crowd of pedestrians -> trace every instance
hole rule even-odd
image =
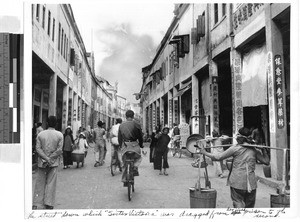
[[[54,209],[58,167],[62,160],[64,169],[70,168],[73,164],[72,154],[81,154],[86,157],[89,147],[93,148],[95,161],[94,167],[103,166],[107,150],[106,142],[111,142],[111,161],[119,161],[120,172],[124,166],[126,156],[128,151],[134,154],[134,167],[133,172],[135,177],[139,175],[138,168],[142,160],[142,153],[140,148],[143,148],[143,135],[141,127],[134,119],[134,112],[129,109],[126,113],[126,122],[116,118],[116,122],[109,131],[105,129],[105,122],[99,120],[96,129],[79,127],[74,140],[72,130],[69,125],[63,134],[55,129],[57,121],[55,116],[49,116],[47,120],[47,129],[44,130],[41,123],[37,123],[33,131],[33,145],[37,154],[37,163],[38,167],[37,176],[33,199],[33,209]],[[250,130],[246,128],[241,128],[237,137],[237,144],[227,149],[223,149],[222,145],[228,136],[221,135],[214,129],[212,133],[212,137],[207,136],[205,140],[205,147],[200,149],[201,154],[210,157],[213,163],[217,177],[223,178],[222,160],[233,156],[233,163],[228,178],[228,182],[234,207],[254,207],[256,191],[257,186],[254,173],[256,160],[269,165],[269,158],[266,150],[260,151],[241,146],[250,143],[259,144],[263,144],[263,138],[259,129]],[[176,123],[171,130],[167,127],[157,127],[151,136],[150,145],[149,161],[153,164],[153,169],[159,171],[158,175],[162,175],[169,176],[167,169],[170,167],[168,161],[168,153],[180,136],[180,129]],[[205,149],[212,146],[221,146],[212,150],[209,152]],[[126,187],[125,173],[125,169],[122,177],[122,181]]]

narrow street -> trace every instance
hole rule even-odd
[[[121,173],[117,172],[115,176],[111,176],[109,164],[111,147],[108,142],[108,150],[104,165],[100,167],[94,167],[94,162],[93,149],[90,148],[83,168],[76,168],[76,162],[70,169],[63,169],[61,165],[59,168],[55,209],[142,209],[151,208],[155,209],[164,208],[190,208],[189,188],[195,185],[198,175],[198,169],[191,167],[193,160],[191,157],[185,156],[178,158],[177,156],[173,157],[170,152],[168,160],[170,167],[168,171],[169,176],[159,175],[159,171],[153,170],[153,165],[149,163],[149,143],[144,144],[148,154],[144,157],[139,169],[140,176],[135,177],[135,190],[132,201],[128,201],[127,194],[127,190],[121,182]],[[213,165],[208,165],[208,172],[211,181],[212,187],[217,190],[217,208],[223,208],[232,207],[232,203],[230,197],[229,188],[226,184],[227,178],[217,178],[214,174]],[[258,186],[256,207],[270,207],[270,193],[274,193],[273,189],[265,185],[258,182]],[[204,178],[201,178],[201,186],[204,187]],[[36,174],[33,174],[33,189],[35,180]],[[257,171],[262,169],[257,165]],[[225,176],[229,172],[225,170]]]

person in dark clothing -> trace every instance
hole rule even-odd
[[[64,135],[63,152],[63,159],[64,169],[69,168],[70,165],[73,165],[73,163],[72,159],[71,154],[73,150],[72,145],[73,147],[74,143],[73,134],[71,128],[68,126],[65,131]]]
[[[125,114],[126,118],[126,121],[122,123],[119,127],[118,137],[118,141],[121,148],[123,163],[125,163],[126,156],[126,152],[133,152],[135,153],[134,162],[134,176],[138,176],[139,175],[138,171],[138,167],[140,164],[142,160],[141,153],[141,149],[139,148],[143,148],[143,139],[141,126],[137,122],[133,120],[134,118],[134,113],[132,110],[128,110]],[[125,178],[126,174],[124,169],[124,173],[122,177],[122,181],[125,182]]]
[[[158,138],[157,145],[155,149],[154,165],[154,169],[156,170],[160,170],[160,171],[159,175],[163,175],[163,174],[167,176],[168,174],[166,171],[167,168],[169,168],[168,161],[167,162],[168,149],[168,145],[170,141],[170,137],[168,136],[169,130],[169,128],[165,127],[162,132],[161,136]],[[164,172],[162,172],[162,167],[164,170]]]
[[[158,138],[159,133],[160,135],[160,131],[158,127],[156,127],[156,131],[152,133],[151,138],[150,149],[150,153],[149,157],[150,159],[150,163],[153,163],[154,161],[154,156],[155,148],[157,144]]]

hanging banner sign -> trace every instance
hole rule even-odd
[[[178,124],[179,122],[179,114],[178,103],[178,99],[175,99],[174,102],[174,113],[175,119],[174,117],[174,122]]]
[[[218,78],[217,76],[213,76],[212,79],[212,89],[213,105],[213,123],[215,128],[218,129],[219,127],[219,110],[218,93]]]
[[[278,129],[280,129],[284,128],[285,124],[284,115],[284,111],[283,92],[283,74],[282,76],[283,69],[282,64],[282,60],[280,55],[275,55],[274,60],[275,66],[274,64],[275,79],[276,85],[275,83],[275,87],[277,106],[276,105],[277,113],[277,125]]]
[[[169,127],[173,127],[173,106],[172,103],[173,105],[173,101],[171,98],[169,101]]]

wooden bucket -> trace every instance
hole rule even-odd
[[[271,208],[289,208],[290,206],[290,195],[284,194],[271,194],[270,201]]]
[[[216,203],[217,193],[215,189],[207,189],[201,188],[201,192],[198,190],[190,188],[190,207],[193,208],[216,208]]]

